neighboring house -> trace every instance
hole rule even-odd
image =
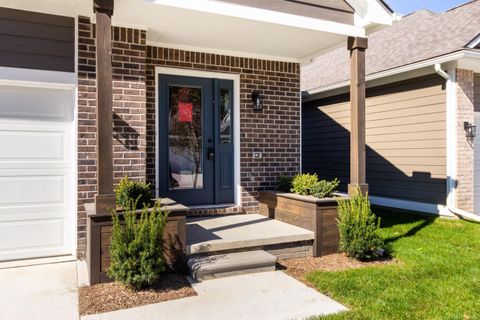
[[[480,143],[466,136],[466,125],[480,125],[480,25],[480,1],[472,1],[440,14],[424,10],[405,16],[391,27],[370,34],[366,60],[367,97],[366,102],[366,177],[372,201],[380,205],[451,216],[451,209],[459,209],[480,215]],[[349,98],[348,94],[349,72],[347,64],[348,54],[341,48],[320,56],[302,68],[301,80],[303,93],[302,130],[302,169],[306,172],[314,172],[325,178],[337,177],[343,182],[348,182],[349,162]]]
[[[108,213],[114,202],[112,186],[126,175],[133,179],[153,183],[158,197],[169,197],[187,205],[202,205],[206,212],[258,212],[258,190],[274,187],[278,176],[299,172],[301,165],[300,138],[301,95],[300,84],[300,63],[334,46],[342,46],[347,53],[347,38],[362,39],[369,29],[392,24],[393,14],[381,0],[256,1],[252,0],[117,0],[113,6],[113,0],[1,0],[0,5],[0,218],[0,260],[6,260],[72,254],[84,259],[87,233],[85,204],[95,202],[97,212]],[[357,52],[363,42],[359,39],[349,50]],[[352,63],[355,70],[359,69],[362,57]],[[227,206],[225,210],[218,209],[218,205]]]

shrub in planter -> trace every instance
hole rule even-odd
[[[370,207],[370,203],[367,196],[363,196],[359,191],[357,195],[349,199],[338,199],[338,224],[340,236],[340,250],[345,252],[349,256],[358,259],[372,259],[380,256],[380,249],[385,245],[378,231],[380,222],[372,212]]]
[[[336,191],[339,184],[340,183],[338,179],[334,179],[333,181],[329,181],[323,180],[318,181],[311,186],[311,195],[318,198],[322,198],[331,197],[334,192]]]
[[[318,178],[316,174],[299,174],[295,175],[292,181],[292,185],[291,192],[301,195],[311,195],[311,190],[314,184],[318,182]]]
[[[280,191],[286,192],[290,192],[290,190],[292,187],[292,180],[293,178],[289,176],[280,176],[277,182],[277,189]]]
[[[336,179],[332,181],[318,180],[318,176],[315,174],[298,174],[293,178],[292,183],[291,192],[301,195],[310,195],[315,197],[320,198],[330,197],[336,190],[340,182]]]
[[[126,206],[124,216],[124,224],[121,223],[121,218],[114,212],[112,218],[113,224],[111,245],[110,247],[111,263],[107,273],[109,277],[130,287],[137,290],[154,284],[166,269],[166,261],[164,257],[163,244],[163,235],[168,215],[168,212],[162,209],[159,203],[156,203],[151,210],[146,205],[143,209],[138,220],[136,211],[137,201],[129,199]]]
[[[137,206],[136,208],[142,207],[151,203],[152,195],[151,184],[146,183],[133,181],[126,176],[125,176],[118,185],[115,190],[116,196],[116,200],[117,204],[123,208],[127,208],[126,207],[131,198]]]

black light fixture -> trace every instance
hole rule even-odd
[[[253,110],[256,111],[262,111],[263,109],[263,97],[260,93],[259,91],[253,91],[252,94],[252,100]]]
[[[467,138],[472,139],[476,137],[476,126],[468,122],[464,122],[464,127],[466,135]]]

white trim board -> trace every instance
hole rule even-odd
[[[181,76],[195,77],[212,78],[230,80],[234,81],[234,121],[233,125],[234,133],[234,200],[237,206],[242,206],[242,190],[240,176],[240,74],[213,72],[165,67],[155,67],[155,102],[156,114],[158,114],[158,78],[159,74],[165,74]],[[156,150],[155,155],[155,174],[156,188],[155,192],[157,198],[159,195],[158,187],[159,183],[159,174],[158,170],[159,162],[158,154],[159,146],[159,124],[156,116],[155,123],[155,146]]]

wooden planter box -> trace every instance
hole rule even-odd
[[[112,232],[112,223],[111,214],[95,214],[93,204],[86,204],[85,206],[87,213],[87,253],[86,258],[90,285],[113,281],[107,276],[106,271],[110,265],[110,247]],[[165,257],[169,266],[176,270],[183,271],[186,267],[185,244],[186,246],[186,217],[187,209],[182,206],[171,209],[167,209],[170,211],[165,228],[164,237],[164,247]]]
[[[303,196],[291,193],[286,193],[271,191],[260,191],[259,198],[260,214],[264,215],[270,218],[274,219],[312,231],[316,234],[313,246],[313,256],[317,257],[338,252],[339,238],[339,233],[337,225],[337,201],[333,198],[329,198],[321,199],[310,196]]]

